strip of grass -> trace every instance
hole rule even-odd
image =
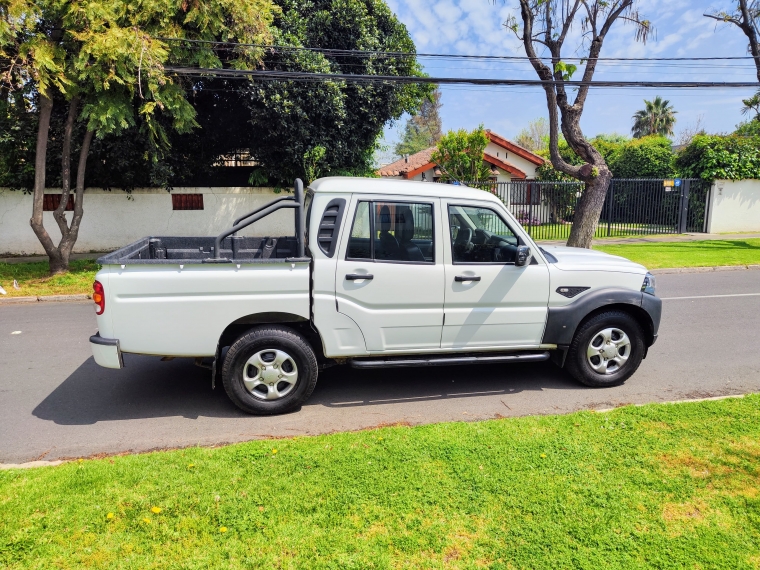
[[[99,269],[99,265],[93,260],[71,260],[70,265],[70,271],[64,275],[49,276],[49,266],[47,262],[20,263],[0,263],[0,284],[7,293],[7,297],[91,293],[95,274]],[[14,279],[18,282],[20,289],[16,290],[12,285]]]
[[[651,269],[660,268],[741,265],[760,264],[760,239],[745,239],[743,240],[713,240],[686,242],[668,242],[595,246],[594,249],[621,256],[642,264]]]
[[[759,568],[760,557],[760,395],[738,399],[686,404],[622,408],[611,412],[390,428],[315,437],[253,442],[214,449],[200,448],[84,461],[50,468],[0,471],[0,566],[7,568],[357,568]]]

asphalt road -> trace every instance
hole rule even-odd
[[[14,305],[0,306],[0,463],[15,463],[198,445],[210,445],[254,439],[361,429],[386,424],[468,420],[605,408],[626,404],[676,400],[760,391],[760,270],[658,276],[658,294],[665,299],[660,338],[639,370],[624,386],[607,389],[586,389],[550,363],[357,372],[344,366],[323,371],[311,400],[298,412],[276,417],[254,417],[238,412],[219,385],[212,392],[209,372],[184,359],[162,362],[156,357],[125,355],[126,368],[120,371],[100,369],[91,358],[88,339],[96,328],[91,303]]]

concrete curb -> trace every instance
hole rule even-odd
[[[61,295],[39,296],[28,296],[18,297],[0,298],[0,305],[7,304],[23,304],[41,302],[76,302],[87,301],[91,299],[90,295],[86,294],[75,294],[73,295]]]
[[[708,267],[695,267],[673,268],[652,269],[650,272],[655,275],[662,274],[699,273],[703,273],[727,271],[758,270],[760,270],[760,265],[756,265],[751,265],[716,266]]]
[[[64,460],[59,460],[49,461],[39,460],[25,463],[17,464],[4,464],[0,463],[0,470],[17,469],[24,469],[42,467],[48,467],[60,465],[64,463]]]
[[[749,394],[736,394],[734,395],[729,395],[710,397],[690,399],[677,400],[636,404],[626,404],[626,405],[614,408],[595,409],[589,410],[598,413],[608,413],[628,406],[641,407],[653,404],[660,405],[672,405],[688,403],[695,403],[713,401],[717,401],[729,399],[742,399]]]

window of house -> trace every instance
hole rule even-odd
[[[44,194],[43,199],[43,211],[55,211],[59,207],[61,199],[61,194]],[[65,211],[74,211],[74,195],[70,195],[66,207]]]
[[[347,250],[347,259],[420,263],[434,263],[433,205],[425,203],[390,202],[376,202],[362,201],[357,206]]]
[[[512,183],[511,194],[511,198],[510,203],[514,205],[536,205],[541,203],[541,193],[540,186],[529,182],[525,183],[518,183]]]
[[[173,210],[204,210],[203,194],[175,194],[171,194]]]
[[[519,240],[499,214],[495,210],[485,207],[463,206],[449,206],[448,210],[449,216],[453,263],[458,264],[495,263],[515,263],[516,251]]]

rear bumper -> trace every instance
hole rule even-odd
[[[118,339],[109,339],[101,337],[99,333],[90,337],[90,343],[95,362],[99,365],[106,368],[119,369],[124,367],[122,355],[120,348]]]

